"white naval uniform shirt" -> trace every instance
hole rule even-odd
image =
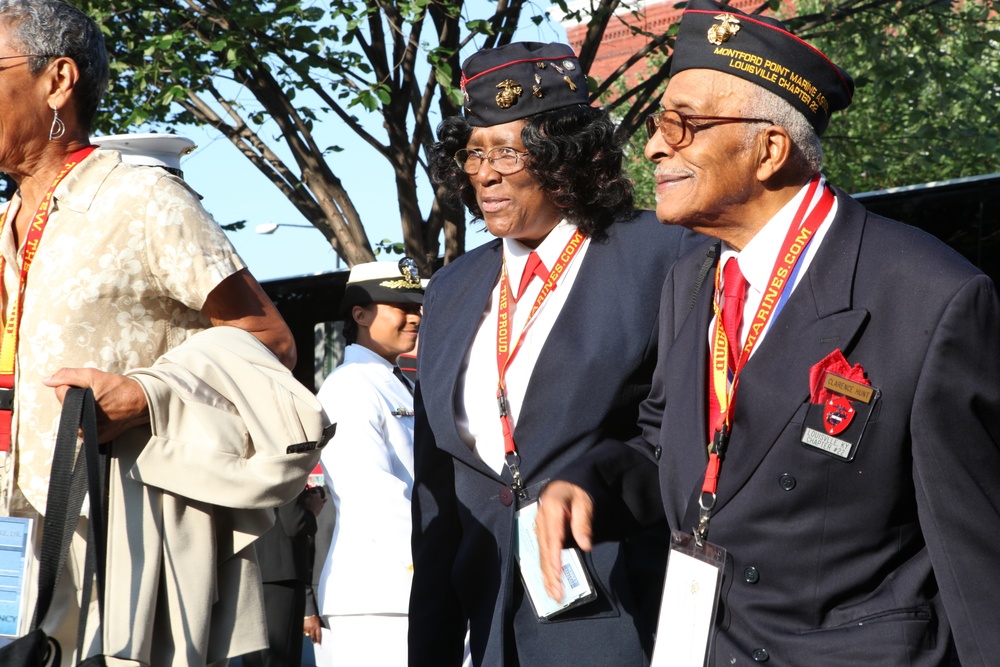
[[[747,338],[752,323],[770,280],[774,265],[793,218],[808,188],[808,183],[761,229],[741,251],[737,251],[724,242],[718,266],[723,268],[730,257],[738,257],[740,269],[749,285],[744,305],[743,318],[740,329],[741,349]],[[799,261],[794,281],[789,288],[792,292],[801,281],[826,235],[838,209],[838,202],[834,201],[832,208],[815,233]],[[826,178],[822,177],[814,195],[813,200],[806,212],[807,217],[825,190]],[[751,352],[751,356],[757,350],[780,313],[775,312]],[[709,345],[711,350],[715,321],[714,316],[708,329]],[[716,297],[721,305],[723,284],[720,276],[720,290]]]
[[[500,286],[499,280],[493,290],[474,340],[468,351],[458,378],[456,396],[457,431],[469,447],[492,469],[500,475],[505,467],[505,451],[496,396],[499,377],[497,362],[497,323]],[[511,428],[515,428],[531,374],[540,353],[570,293],[589,246],[589,237],[583,241],[569,265],[536,314],[513,360],[508,364],[505,379]],[[576,226],[564,220],[554,228],[535,250],[549,272],[576,231]],[[545,281],[535,277],[516,304],[512,303],[511,347],[519,339],[527,318]],[[503,238],[503,249],[512,295],[516,293],[531,249],[515,240]]]
[[[346,348],[344,362],[324,382],[317,395],[325,411],[337,426],[335,435],[322,451],[321,463],[336,511],[335,526],[329,553],[317,558],[324,559],[318,590],[318,602],[320,615],[407,613],[412,574],[410,505],[413,481],[413,397],[393,371],[393,365],[363,346],[354,343]]]

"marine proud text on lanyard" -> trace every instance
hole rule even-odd
[[[555,289],[561,275],[575,256],[586,237],[578,229],[566,244],[536,299],[516,343],[511,348],[510,341],[510,287],[505,260],[503,264],[500,285],[497,325],[497,347],[498,381],[497,398],[504,441],[506,463],[514,480],[511,488],[520,495],[523,489],[523,485],[519,469],[519,458],[512,434],[505,385],[505,372],[521,345],[536,313],[551,291]]]
[[[713,302],[716,323],[713,336],[710,388],[718,401],[720,413],[710,448],[709,458],[700,499],[700,520],[694,534],[700,543],[707,535],[711,511],[714,507],[721,463],[725,455],[731,429],[731,422],[740,373],[761,335],[774,315],[782,308],[789,293],[785,289],[794,281],[796,268],[810,241],[831,210],[836,196],[826,187],[808,217],[806,212],[820,182],[818,173],[810,182],[805,196],[792,221],[775,262],[765,293],[749,328],[747,338],[734,369],[728,369],[729,352],[727,339],[723,327],[720,307],[717,296]],[[715,292],[718,296],[721,269],[721,261],[716,268]]]
[[[28,273],[50,214],[51,201],[58,185],[68,173],[94,150],[97,146],[87,146],[71,155],[46,192],[29,226],[25,240],[23,258],[19,278],[17,296],[11,296],[3,332],[0,338],[0,390],[6,394],[4,405],[0,409],[0,452],[10,451],[15,362],[18,334]],[[7,208],[0,218],[0,233],[7,224]],[[6,267],[4,258],[0,255],[0,276],[3,276]]]

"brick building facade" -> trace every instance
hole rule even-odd
[[[661,0],[654,2],[639,2],[637,12],[622,10],[610,21],[589,74],[593,78],[603,81],[631,56],[645,46],[650,41],[645,35],[634,33],[633,27],[650,34],[657,35],[664,33],[681,18],[682,8],[676,7],[682,0]],[[564,22],[570,46],[579,54],[587,29],[587,24]],[[762,0],[728,0],[731,6],[749,14],[762,4]],[[627,76],[631,77],[642,73],[646,64],[641,61],[628,70]],[[578,3],[570,3],[572,9]]]

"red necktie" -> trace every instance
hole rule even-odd
[[[748,284],[740,270],[737,258],[731,257],[723,269],[723,284],[724,300],[722,310],[723,328],[728,341],[730,368],[734,370],[741,351],[740,327],[742,322],[745,300]]]
[[[532,280],[536,275],[544,281],[549,278],[549,272],[543,264],[536,252],[532,251],[529,255],[521,278],[518,290],[515,297],[515,301],[519,300]]]
[[[723,301],[720,315],[728,344],[728,365],[730,372],[734,372],[736,364],[741,352],[739,332],[748,283],[739,269],[738,260],[732,256],[723,267]],[[722,423],[721,408],[712,384],[713,372],[711,356],[709,362],[709,434],[711,438]]]

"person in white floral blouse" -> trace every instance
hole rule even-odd
[[[4,333],[0,346],[0,515],[39,517],[43,515],[61,399],[70,385],[92,387],[97,398],[100,441],[149,436],[147,400],[139,384],[123,375],[126,370],[151,365],[157,358],[195,332],[216,325],[230,325],[251,332],[289,368],[295,364],[294,342],[286,324],[195,194],[183,181],[161,169],[123,164],[117,152],[91,146],[88,132],[109,79],[107,52],[96,23],[62,0],[0,0],[0,168],[17,184],[17,191],[7,206],[0,208],[0,263]],[[71,557],[44,629],[61,640],[65,664],[74,664],[77,610],[69,599],[79,578]]]

